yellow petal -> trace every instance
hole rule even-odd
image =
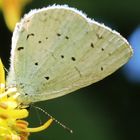
[[[4,67],[0,58],[0,94],[4,92],[5,88],[5,74]]]
[[[0,0],[0,6],[3,12],[6,23],[8,27],[12,32],[14,28],[16,23],[18,22],[21,16],[22,11],[24,7],[27,3],[31,2],[31,0]]]

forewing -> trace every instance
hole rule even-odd
[[[64,95],[81,88],[96,82],[104,78],[112,73],[120,67],[125,63],[126,63],[132,54],[132,50],[127,42],[122,36],[108,28],[103,25],[89,19],[78,11],[64,6],[52,6],[54,7],[45,8],[41,10],[33,11],[24,17],[20,23],[17,26],[13,36],[12,42],[12,46],[11,67],[9,75],[7,79],[8,85],[16,84],[18,91],[20,94],[19,99],[24,103],[29,102],[34,102],[42,100],[46,100]]]

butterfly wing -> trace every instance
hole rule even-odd
[[[132,54],[132,49],[128,43],[121,35],[105,26],[87,18],[84,14],[72,8],[69,8],[65,6],[53,6],[46,8],[42,9],[33,11],[26,15],[19,24],[17,24],[16,28],[13,35],[12,41],[11,62],[11,66],[9,74],[7,80],[7,84],[10,85],[16,84],[19,94],[20,92],[19,100],[24,103],[28,103],[33,102],[55,98],[69,93],[78,89],[86,86],[96,82],[104,78],[109,75],[115,71],[128,61]]]

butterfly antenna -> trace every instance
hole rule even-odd
[[[73,130],[68,127],[56,119],[47,112],[41,108],[36,106],[32,106],[41,111],[49,117],[53,119],[56,123],[63,127],[63,128],[71,133],[73,133]]]

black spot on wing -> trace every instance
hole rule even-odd
[[[105,68],[101,67],[101,71],[105,70],[103,69]]]
[[[57,36],[61,36],[61,34],[59,33],[57,33]]]
[[[72,62],[73,61],[76,61],[76,58],[75,57],[71,57]]]
[[[43,42],[39,40],[38,43],[41,44]]]
[[[68,36],[64,36],[66,37],[64,38],[68,40],[70,38]]]
[[[30,36],[34,36],[36,34],[33,33],[31,33],[27,35],[26,40],[28,40]]]
[[[90,44],[91,48],[94,48],[94,44],[92,43]]]
[[[49,76],[43,77],[47,80],[51,79],[49,77]]]
[[[64,58],[64,55],[61,55],[61,58]]]
[[[23,83],[19,83],[20,88],[23,89],[24,88],[24,84]]]
[[[35,65],[38,66],[38,62],[35,62]]]
[[[102,51],[104,51],[104,48],[101,48]]]
[[[24,49],[24,47],[18,47],[17,50],[19,51]]]

